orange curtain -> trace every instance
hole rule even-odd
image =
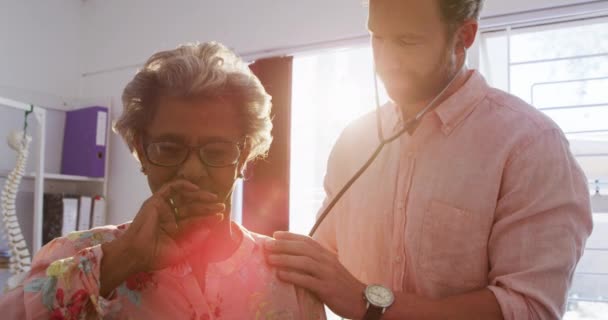
[[[282,230],[288,230],[289,224],[289,201],[290,145],[292,74],[292,56],[259,60],[249,66],[261,81],[267,91],[272,97],[273,135],[274,139],[267,159],[257,161],[247,169],[246,178],[243,187],[243,224],[247,229],[261,234],[270,235],[275,231]]]

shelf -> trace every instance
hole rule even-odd
[[[45,180],[63,181],[82,182],[89,182],[104,183],[106,179],[102,178],[98,178],[79,176],[71,175],[57,174],[49,173],[45,173],[44,176]],[[35,173],[26,173],[23,178],[26,179],[31,179],[35,178]],[[4,170],[0,170],[0,177],[7,177],[10,171]]]
[[[46,173],[45,175],[45,179],[52,180],[68,181],[85,182],[93,182],[104,183],[105,179],[103,178],[97,178],[80,176],[68,175],[58,174],[54,174]]]

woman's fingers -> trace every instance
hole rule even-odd
[[[162,186],[154,195],[164,199],[168,201],[169,199],[176,194],[184,192],[192,192],[200,190],[198,186],[186,180],[176,180],[168,183]]]
[[[162,230],[172,237],[176,239],[194,231],[198,228],[208,229],[225,218],[222,213],[227,209],[224,203],[211,203],[207,201],[216,199],[216,196],[210,196],[210,192],[198,191],[196,192],[190,192],[186,195],[182,194],[177,195],[172,198],[178,200],[168,201],[164,201],[158,211]]]
[[[203,190],[198,190],[194,191],[185,191],[179,192],[176,196],[176,200],[183,204],[195,202],[207,202],[211,203],[214,202],[218,202],[219,198],[216,194]]]
[[[177,206],[177,213],[175,214],[178,220],[182,220],[192,218],[209,216],[226,211],[226,206],[222,203],[196,203],[192,203],[181,206]]]
[[[167,210],[174,216],[175,220],[185,219],[194,216],[204,216],[220,212],[225,210],[225,205],[218,202],[218,195],[201,189],[196,185],[186,180],[176,180],[166,184],[157,191],[153,197],[158,201],[162,201],[169,206],[164,205],[158,210],[163,212]],[[162,221],[166,222],[167,218]]]
[[[144,215],[142,222],[147,221],[156,225],[157,232],[163,233],[174,241],[182,251],[189,252],[193,246],[198,246],[205,241],[207,235],[212,228],[224,219],[223,213],[226,209],[226,205],[220,202],[217,195],[201,189],[187,180],[177,180],[166,184],[157,191],[147,202],[145,206],[153,210],[145,210],[151,214],[155,211],[153,215]]]
[[[226,210],[226,205],[218,201],[218,196],[210,192],[203,190],[199,190],[195,191],[184,191],[174,195],[169,199],[169,203],[173,212],[177,216],[178,220],[187,219],[195,217],[202,217],[217,214],[215,213],[220,213]]]

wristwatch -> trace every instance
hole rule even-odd
[[[393,292],[389,289],[383,286],[379,285],[368,285],[364,292],[364,297],[367,302],[367,311],[364,316],[362,320],[377,320],[381,318],[384,313],[394,302],[394,297]]]

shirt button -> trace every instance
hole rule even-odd
[[[401,256],[398,256],[394,259],[396,264],[400,264],[402,260]]]

